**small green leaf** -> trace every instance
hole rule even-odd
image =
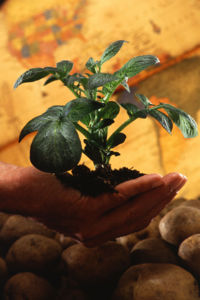
[[[148,67],[156,64],[159,63],[159,59],[155,56],[149,55],[145,55],[143,56],[138,56],[133,58],[126,63],[121,69],[114,73],[114,75],[118,76],[120,78],[126,76],[129,78],[134,76],[140,72]]]
[[[145,109],[140,109],[135,105],[131,103],[124,103],[120,105],[127,111],[127,112],[129,116],[129,117],[142,118],[146,118],[148,113],[147,112]]]
[[[51,106],[46,112],[41,115],[34,118],[27,123],[22,130],[19,137],[19,142],[27,135],[31,133],[32,132],[41,130],[40,129],[40,128],[50,121],[60,119],[63,114],[63,106]]]
[[[122,144],[125,140],[126,139],[126,135],[125,134],[120,132],[121,133],[115,133],[117,134],[113,135],[112,139],[111,139],[109,144],[111,148],[113,148],[119,145],[120,144]]]
[[[120,107],[116,102],[112,101],[108,101],[110,102],[106,103],[104,109],[103,107],[99,113],[99,117],[103,119],[114,119],[118,114],[120,110]]]
[[[45,81],[44,85],[46,85],[54,81],[58,80],[58,78],[56,76],[52,75]]]
[[[177,126],[181,131],[183,135],[185,138],[189,138],[194,137],[198,135],[198,130],[197,125],[195,121],[190,115],[186,113],[182,110],[175,107],[169,104],[167,104],[161,103],[162,106],[168,114],[171,119]]]
[[[72,87],[75,83],[75,82],[82,83],[84,87],[85,84],[87,84],[88,78],[87,78],[84,76],[78,73],[74,73],[73,75],[69,75],[64,78],[63,80],[65,85],[68,86]]]
[[[86,65],[87,69],[91,71],[92,73],[96,73],[96,72],[95,68],[98,63],[97,61],[96,63],[92,57],[90,57],[87,62]]]
[[[97,73],[95,74],[90,77],[89,76],[88,83],[88,88],[91,89],[91,90],[104,85],[107,83],[117,80],[119,79],[115,76],[111,74],[107,73]]]
[[[147,106],[152,105],[152,102],[145,96],[141,94],[136,94],[136,97],[142,102],[145,107],[149,107]]]
[[[104,119],[102,120],[97,124],[94,126],[92,127],[95,129],[102,129],[114,123],[114,120],[110,119]]]
[[[149,110],[149,115],[156,119],[162,126],[167,132],[171,134],[172,128],[173,128],[173,124],[170,118],[162,112],[158,110],[151,110],[150,112]]]
[[[64,107],[64,113],[72,122],[76,122],[82,119],[86,115],[92,112],[93,111],[103,107],[104,105],[104,104],[90,99],[84,98],[78,98],[76,99],[71,101],[67,103]]]
[[[71,71],[73,67],[73,63],[72,62],[67,60],[63,60],[63,61],[58,62],[56,66],[57,66],[57,68],[58,72],[62,74],[62,75],[66,75]]]
[[[113,57],[118,53],[122,46],[126,41],[124,40],[119,40],[117,41],[116,41],[109,45],[104,52],[101,58],[100,63],[102,64],[106,62],[106,61],[111,59]]]
[[[49,73],[48,71],[43,69],[44,68],[32,68],[21,75],[17,80],[14,85],[14,88],[16,88],[21,84],[27,82],[32,82],[40,79],[48,75]]]
[[[78,164],[81,157],[82,149],[80,140],[74,126],[70,121],[66,119],[60,120],[55,120],[47,122],[39,131],[33,140],[31,147],[30,156],[31,161],[34,166],[40,170],[46,172],[54,173],[58,173],[66,171],[71,169]]]

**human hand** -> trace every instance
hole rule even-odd
[[[94,198],[94,197],[81,195],[79,191],[69,188],[64,187],[53,175],[41,172],[33,167],[24,168],[11,166],[9,174],[10,181],[3,185],[4,181],[0,177],[0,195],[2,200],[7,200],[0,203],[0,209],[13,213],[17,213],[33,217],[45,224],[49,227],[81,241],[87,246],[95,246],[111,239],[140,230],[148,225],[152,218],[156,216],[159,212],[167,203],[173,199],[177,192],[186,183],[186,178],[177,173],[171,173],[163,177],[157,174],[145,175],[136,179],[124,182],[116,187],[117,193],[106,193]],[[6,167],[3,172],[6,174]]]

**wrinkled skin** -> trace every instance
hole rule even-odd
[[[116,187],[117,193],[105,193],[95,198],[90,196],[82,196],[78,190],[64,187],[53,175],[41,172],[33,167],[20,167],[3,163],[0,163],[0,210],[6,212],[17,213],[35,218],[49,227],[74,238],[82,242],[89,247],[95,246],[114,238],[140,230],[147,226],[153,217],[157,215],[164,206],[173,199],[173,198],[186,182],[186,177],[178,173],[170,173],[163,177],[158,174],[154,174],[146,175],[120,184]]]

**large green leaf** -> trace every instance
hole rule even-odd
[[[153,111],[149,111],[149,115],[156,119],[168,133],[171,133],[173,126],[173,124],[170,118],[162,112],[158,110],[151,110]]]
[[[63,113],[63,106],[51,106],[46,112],[41,115],[34,118],[27,123],[22,130],[19,137],[19,142],[27,135],[31,133],[32,132],[40,130],[40,128],[50,121],[53,120],[59,120]]]
[[[76,99],[71,101],[67,103],[64,107],[64,113],[72,122],[76,122],[80,120],[85,117],[85,116],[93,111],[103,107],[105,105],[101,103],[90,99],[84,98],[78,98]]]
[[[156,64],[159,63],[159,59],[155,56],[149,55],[146,55],[142,56],[138,56],[133,58],[126,63],[121,69],[114,73],[114,75],[118,76],[119,78],[127,76],[128,78],[132,77],[136,75],[140,72],[148,67]]]
[[[81,143],[73,124],[69,120],[65,119],[66,120],[55,120],[47,122],[44,126],[42,126],[37,134],[34,139],[31,146],[30,157],[32,164],[37,168],[44,172],[57,173],[63,172],[71,169],[78,164],[82,152]]]
[[[109,45],[104,52],[101,58],[100,63],[102,64],[106,62],[108,60],[109,60],[118,53],[122,46],[126,41],[122,40],[117,40],[119,41],[116,41]]]
[[[120,107],[116,102],[112,101],[108,101],[110,102],[106,103],[104,109],[103,107],[99,113],[99,117],[103,119],[114,119],[118,114],[120,110]]]
[[[169,104],[167,104],[161,103],[161,107],[165,109],[171,119],[177,126],[181,131],[185,138],[189,138],[194,137],[198,135],[198,130],[197,125],[195,121],[190,115],[186,113],[182,110],[175,107]]]
[[[90,89],[94,89],[101,86],[105,85],[105,84],[119,79],[115,76],[111,74],[107,73],[97,73],[95,74],[90,77],[89,76],[88,83],[88,88]]]

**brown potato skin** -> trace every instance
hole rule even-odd
[[[24,299],[33,300],[47,300],[54,299],[55,297],[55,291],[52,287],[47,280],[34,274],[29,272],[24,272],[26,273],[19,273],[11,277],[7,282],[4,289],[4,300],[20,300]]]
[[[118,279],[123,272],[130,266],[130,256],[127,250],[122,246],[114,242],[108,242],[100,246],[92,248],[88,248],[81,244],[77,244],[70,247],[63,251],[62,258],[66,263],[69,276],[77,281],[80,285],[85,287],[92,286],[100,286],[109,284]]]
[[[180,246],[178,252],[178,254],[181,258],[186,264],[189,268],[195,275],[200,276],[200,234],[195,234],[191,236],[183,241]]]
[[[131,262],[134,266],[135,264],[152,263],[167,263],[178,264],[179,262],[178,256],[176,254],[174,249],[172,249],[171,245],[170,245],[163,240],[159,238],[149,238],[139,242],[135,245],[131,251],[130,256],[131,254]]]
[[[178,266],[171,264],[142,264],[133,266],[128,269],[121,277],[118,283],[118,285],[113,295],[112,300],[199,300],[199,291],[198,284],[195,278],[188,272],[184,269]]]
[[[200,210],[196,208],[192,207],[182,206],[180,206],[175,208],[166,214],[161,220],[159,224],[159,228],[161,236],[164,240],[176,246],[179,246],[181,242],[190,236],[197,233],[200,233]]]
[[[48,273],[55,272],[55,268],[59,261],[61,256],[62,248],[56,240],[40,235],[34,234],[30,234],[22,237],[13,243],[8,252],[6,256],[6,261],[10,270],[13,272],[35,272]]]

